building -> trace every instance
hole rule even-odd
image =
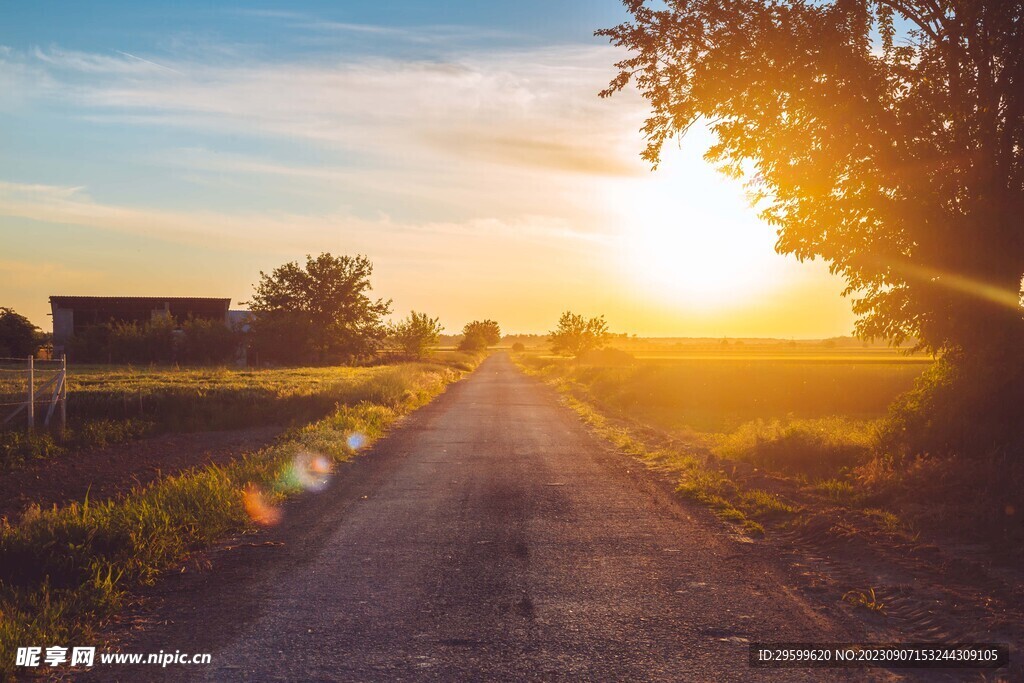
[[[230,298],[168,297],[105,297],[83,296],[50,296],[50,301],[53,324],[53,346],[56,357],[62,354],[67,340],[73,335],[90,326],[114,322],[127,322],[144,323],[159,317],[172,317],[178,324],[190,318],[216,320],[229,324]]]

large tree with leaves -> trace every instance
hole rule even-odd
[[[0,357],[14,357],[23,358],[35,354],[45,342],[45,338],[38,328],[26,318],[10,308],[0,306]]]
[[[1024,271],[1024,19],[1021,2],[984,2],[949,0],[667,0],[656,8],[641,0],[625,0],[631,21],[597,33],[629,51],[604,97],[634,83],[650,106],[643,157],[656,166],[665,142],[703,120],[717,138],[705,157],[731,175],[746,178],[764,218],[778,229],[777,250],[805,259],[822,258],[847,281],[861,335],[900,341],[910,338],[943,356],[948,399],[958,403],[954,416],[962,436],[939,447],[993,446],[1010,438],[1024,413],[1024,331],[1020,284]]]
[[[249,305],[256,316],[253,328],[262,358],[288,363],[348,361],[375,353],[387,331],[382,318],[390,313],[391,300],[370,299],[372,265],[366,256],[334,256],[329,253],[323,253],[318,256],[307,256],[305,266],[293,261],[274,269],[270,274],[262,272]]]

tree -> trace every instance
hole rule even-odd
[[[275,269],[269,275],[262,272],[249,306],[256,315],[253,326],[255,341],[263,358],[287,363],[345,361],[372,355],[387,332],[382,318],[391,312],[391,300],[370,299],[372,264],[364,255],[334,257],[328,252],[315,257],[307,255],[305,267],[296,262],[289,262]]]
[[[949,398],[972,396],[960,420],[989,417],[966,431],[961,446],[984,433],[1009,435],[1024,416],[1024,320],[1021,305],[1021,282],[1024,270],[1024,55],[1024,10],[1021,3],[918,0],[836,0],[810,3],[797,0],[668,0],[662,9],[651,9],[644,0],[624,0],[632,21],[597,32],[632,53],[618,64],[619,73],[601,95],[607,97],[634,82],[652,110],[643,129],[648,142],[642,157],[657,166],[664,143],[703,119],[717,138],[704,157],[733,177],[745,177],[764,218],[778,230],[777,250],[804,259],[822,258],[847,281],[861,336],[899,342],[911,338],[941,356],[962,389],[951,390]]]
[[[10,308],[0,307],[0,357],[12,357],[25,358],[35,355],[46,339],[37,326]]]
[[[555,353],[570,355],[577,357],[590,350],[602,348],[607,341],[608,333],[607,324],[603,316],[587,319],[570,311],[566,311],[561,316],[555,330],[549,333],[549,340]]]
[[[468,351],[481,351],[498,343],[501,339],[501,330],[497,322],[489,319],[481,321],[473,321],[466,324],[463,329],[463,337],[459,345],[459,350]]]
[[[390,326],[388,336],[389,340],[408,358],[417,359],[423,358],[429,352],[430,348],[438,343],[440,333],[443,329],[438,318],[431,318],[426,314],[412,311],[408,317],[397,323]]]

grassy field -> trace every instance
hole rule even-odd
[[[715,433],[731,433],[747,422],[763,419],[815,418],[839,416],[866,420],[881,417],[893,399],[909,388],[928,365],[918,357],[907,357],[892,353],[866,352],[859,356],[846,350],[813,354],[803,350],[784,355],[773,352],[755,358],[746,352],[727,355],[712,348],[702,355],[692,351],[675,356],[637,357],[635,362],[619,366],[593,365],[540,354],[523,354],[521,362],[543,375],[571,382],[587,399],[606,408],[665,429],[685,429]]]
[[[814,349],[775,346],[752,355],[748,348],[723,350],[712,345],[700,350],[691,346],[674,355],[664,353],[636,358],[608,356],[612,365],[572,361],[538,352],[519,354],[518,361],[527,371],[542,377],[567,394],[570,405],[598,431],[626,451],[680,473],[680,492],[714,507],[723,517],[757,533],[763,532],[765,523],[792,520],[809,495],[836,504],[878,504],[866,495],[868,474],[879,475],[878,434],[892,400],[911,388],[930,363],[886,350]],[[782,492],[781,479],[790,479],[789,495]]]
[[[405,390],[410,364],[351,367],[257,369],[102,366],[70,366],[68,376],[68,407],[69,429],[63,442],[43,431],[30,438],[23,433],[21,420],[0,433],[0,471],[9,470],[32,458],[51,457],[66,451],[111,444],[157,433],[241,428],[258,425],[296,425],[328,415],[339,404],[348,404],[364,400],[381,403],[393,402]],[[472,357],[452,352],[441,352],[422,367],[436,366],[467,370],[475,362]],[[8,379],[8,384],[25,381]]]
[[[193,469],[109,501],[85,501],[50,510],[31,509],[15,526],[0,521],[0,679],[13,674],[14,647],[27,644],[95,642],[96,633],[133,587],[150,582],[191,553],[231,534],[273,523],[282,515],[278,504],[288,496],[324,485],[334,463],[346,460],[383,433],[394,420],[428,402],[476,362],[471,356],[446,361],[362,368],[335,368],[257,371],[148,369],[136,370],[86,369],[77,373],[72,388],[76,406],[92,415],[123,408],[122,402],[142,397],[142,415],[159,416],[178,409],[187,412],[188,419],[160,417],[162,427],[207,425],[223,419],[215,416],[228,411],[232,424],[286,414],[291,418],[323,411],[318,420],[293,430],[288,439],[224,465]]]

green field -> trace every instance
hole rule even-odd
[[[391,364],[366,367],[330,367],[259,369],[150,367],[73,365],[68,368],[68,429],[63,439],[40,428],[32,438],[26,437],[20,415],[0,433],[0,471],[14,467],[31,458],[52,456],[68,450],[99,446],[166,432],[217,430],[267,425],[298,425],[322,418],[340,406],[366,402],[382,405],[398,405],[416,385],[415,378],[432,369],[468,370],[476,362],[468,355],[441,351],[428,362]],[[7,400],[17,400],[26,387],[24,377],[10,371],[6,375]],[[46,378],[40,371],[37,386]]]
[[[690,429],[702,432],[728,433],[756,419],[819,418],[837,416],[866,420],[881,417],[894,398],[910,388],[929,363],[922,357],[909,357],[890,351],[823,350],[815,354],[800,348],[785,354],[774,348],[753,356],[748,350],[726,353],[710,348],[702,353],[693,349],[675,356],[638,357],[635,362],[616,366],[592,365],[540,354],[523,355],[523,362],[545,375],[571,382],[588,400],[613,411],[667,430]]]

